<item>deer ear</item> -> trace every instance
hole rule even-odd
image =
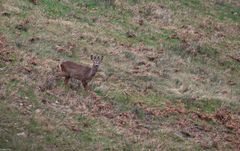
[[[93,55],[91,55],[91,60],[93,60]]]

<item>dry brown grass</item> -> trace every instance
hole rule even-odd
[[[4,122],[0,123],[0,149],[41,150],[75,150],[80,148],[86,150],[214,150],[239,149],[239,143],[239,62],[227,56],[236,56],[239,49],[239,32],[238,18],[233,14],[240,11],[233,4],[238,5],[238,1],[226,1],[222,4],[216,4],[212,1],[172,1],[129,3],[116,3],[115,8],[96,5],[90,1],[85,3],[70,1],[37,1],[36,5],[28,1],[11,1],[0,1],[3,14],[1,11],[0,44],[0,67],[1,71],[0,80],[0,109],[1,113],[0,120]],[[77,81],[73,78],[69,87],[63,85],[63,79],[55,78],[60,60],[64,59],[90,65],[89,58],[90,54],[99,54],[104,55],[104,60],[100,70],[91,84],[91,92],[85,92]],[[232,15],[224,12],[230,8],[234,11]]]

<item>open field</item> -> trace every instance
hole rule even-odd
[[[146,1],[136,0],[121,1],[116,0],[0,0],[0,130],[0,150],[50,150],[100,150],[178,150],[240,150],[240,4],[239,0],[150,0]],[[90,54],[104,55],[104,58],[99,71],[90,83],[90,91],[86,93],[79,82],[72,78],[69,86],[64,85],[63,79],[55,77],[59,71],[58,64],[64,59],[91,66]]]

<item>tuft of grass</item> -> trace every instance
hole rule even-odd
[[[114,6],[114,0],[70,0],[73,2],[79,4],[85,5],[90,9],[96,8],[100,6],[107,6],[105,7],[110,6]]]
[[[102,86],[97,86],[93,88],[95,93],[100,96],[106,96],[109,89],[108,86],[104,85],[100,85]]]
[[[6,96],[9,96],[11,92],[17,89],[18,87],[18,85],[20,81],[16,79],[13,79],[9,81],[8,82],[6,86]]]
[[[135,54],[131,52],[127,51],[125,51],[123,52],[124,56],[125,57],[130,60],[134,61],[136,58]]]
[[[25,86],[24,88],[19,90],[18,93],[21,98],[26,99],[34,103],[34,104],[38,104],[38,99],[33,88],[29,86]]]
[[[240,66],[238,62],[237,61],[223,60],[225,61],[221,61],[220,66],[221,64],[220,68],[226,69],[230,69],[234,71],[239,71],[240,70]]]
[[[130,97],[128,95],[121,91],[116,91],[118,90],[111,92],[111,96],[110,97],[114,99],[114,101],[118,103],[123,104],[125,105],[130,103]]]
[[[110,67],[106,69],[108,70],[105,71],[105,74],[109,77],[113,75],[114,75],[115,71],[116,72],[114,68]],[[118,59],[120,58],[115,58]]]
[[[239,17],[240,11],[240,10],[237,6],[233,6],[232,4],[225,2],[221,4],[216,4],[214,8],[216,12],[217,16],[217,18],[221,20],[225,20],[229,19],[235,22],[239,22],[240,20],[240,15]]]
[[[208,46],[203,46],[205,47],[198,47],[197,52],[201,55],[205,55],[210,58],[212,59],[216,59],[217,58],[219,53],[218,52],[216,49]]]
[[[187,7],[191,7],[195,9],[201,9],[199,8],[203,7],[202,2],[199,0],[190,0],[186,1],[184,0],[180,0],[180,3],[185,6]]]
[[[145,118],[145,114],[144,110],[138,107],[133,107],[132,112],[136,114],[135,115],[140,119],[143,120]]]
[[[39,122],[33,118],[31,118],[28,125],[27,126],[27,127],[29,131],[29,132],[37,134],[41,134],[42,130],[41,126]]]
[[[58,17],[62,17],[64,16],[71,11],[71,8],[63,3],[64,2],[60,2],[52,0],[44,0],[40,3],[42,3],[45,11],[48,15],[55,18]]]
[[[76,119],[77,122],[78,120],[79,124],[80,125],[83,127],[86,127],[90,129],[96,125],[97,123],[97,121],[89,118],[83,115],[77,115],[73,118]]]
[[[165,101],[166,103],[167,99],[163,97],[159,97],[159,96],[153,93],[148,94],[145,98],[144,96],[143,102],[147,104],[149,106],[155,107],[162,108],[165,106]]]
[[[194,100],[188,100],[186,99],[182,101],[187,109],[201,111],[208,113],[212,113],[216,111],[219,107],[220,108],[223,103],[221,100],[215,99],[198,100],[192,101]]]

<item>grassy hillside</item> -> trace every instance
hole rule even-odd
[[[144,1],[138,0],[115,1],[95,0],[0,0],[0,134],[0,150],[137,150],[240,150],[240,21],[240,2],[236,0],[153,0]],[[78,80],[71,79],[69,86],[64,85],[63,79],[57,78],[58,66],[61,60],[69,60],[91,66],[90,54],[96,54],[105,56],[96,77],[90,82],[90,92],[85,92]]]

